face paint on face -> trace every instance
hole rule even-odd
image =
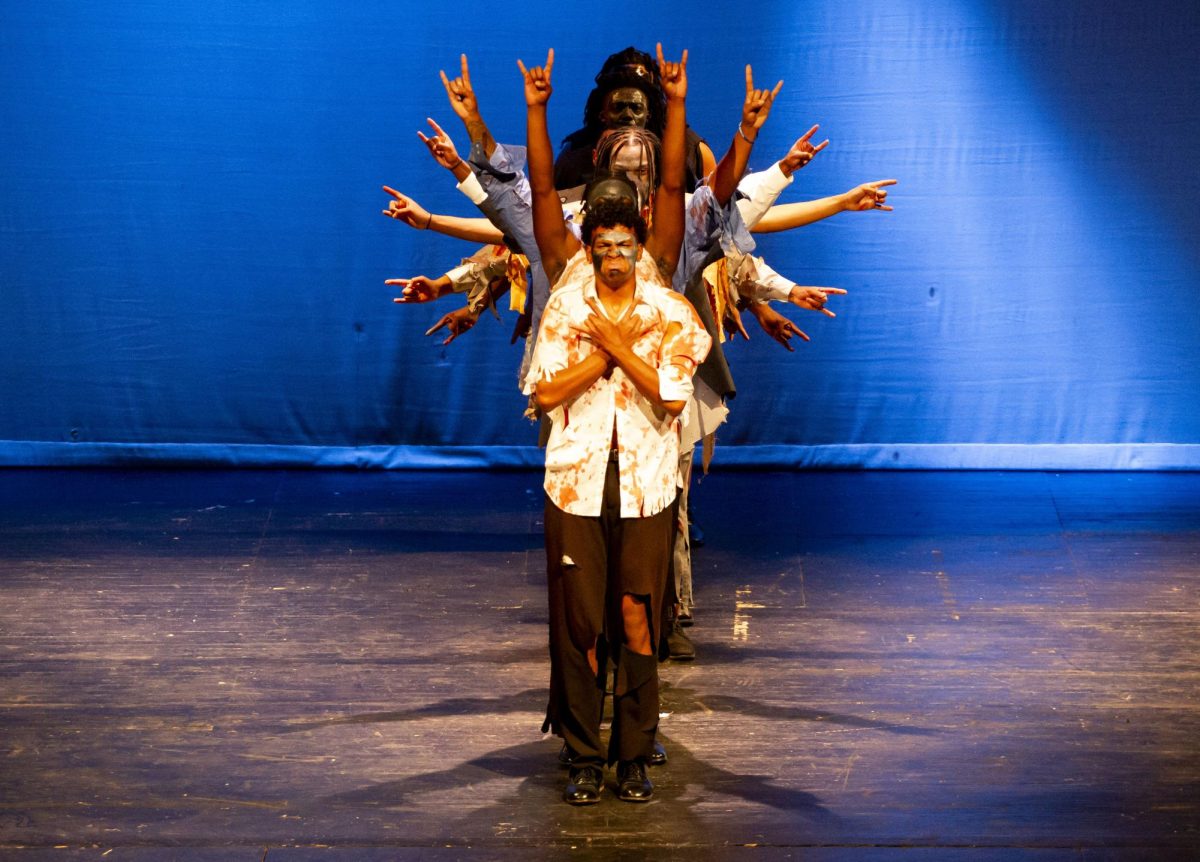
[[[651,155],[644,146],[637,143],[623,146],[619,146],[613,151],[609,167],[610,173],[626,178],[637,190],[640,198],[645,201],[649,196],[649,167]]]
[[[633,275],[640,248],[635,233],[624,227],[599,228],[593,234],[591,248],[593,267],[597,278],[607,286],[615,288],[621,286]]]
[[[639,88],[623,87],[606,94],[599,116],[603,128],[609,129],[626,126],[633,126],[644,128],[649,118],[649,102],[645,94]]]

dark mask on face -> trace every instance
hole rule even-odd
[[[645,127],[649,117],[649,103],[647,97],[640,89],[632,87],[623,87],[612,91],[606,95],[599,117],[600,121],[604,128],[614,128],[628,126]]]

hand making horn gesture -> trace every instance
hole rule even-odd
[[[894,208],[886,203],[888,192],[884,187],[897,184],[897,179],[887,179],[879,181],[865,183],[846,193],[846,209],[860,211],[875,209],[891,212]]]
[[[811,142],[811,138],[819,128],[819,124],[814,126],[794,143],[784,158],[780,160],[779,167],[785,176],[790,176],[796,171],[808,164],[812,158],[829,144],[829,138],[814,146]]]
[[[739,127],[739,131],[743,138],[752,144],[756,138],[758,131],[766,121],[775,98],[783,87],[783,80],[779,81],[773,90],[757,89],[753,86],[752,67],[748,64],[745,69],[746,94],[743,106],[742,117]]]
[[[467,56],[463,53],[460,57],[461,67],[461,75],[453,80],[449,79],[444,70],[440,70],[440,76],[455,114],[464,122],[478,116],[478,105],[470,78]]]
[[[678,62],[668,62],[664,58],[661,42],[656,44],[657,59],[663,91],[668,100],[682,100],[686,99],[687,85],[686,69],[688,54],[687,48],[683,50],[681,58]]]
[[[546,63],[544,67],[534,67],[528,70],[521,60],[516,60],[524,79],[524,89],[527,106],[547,105],[552,92],[551,77],[554,59],[554,49],[550,48],[548,52]]]

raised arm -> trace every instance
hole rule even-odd
[[[684,232],[684,196],[686,161],[686,103],[687,83],[686,68],[688,53],[684,48],[679,62],[667,62],[664,58],[661,43],[656,43],[656,50],[663,90],[668,102],[662,142],[660,179],[655,195],[652,228],[646,243],[647,249],[663,274],[669,280],[678,263]]]
[[[462,121],[472,143],[481,143],[485,154],[490,158],[495,151],[496,143],[481,116],[471,81],[467,56],[463,53],[460,57],[461,71],[460,76],[452,80],[447,75],[444,70],[440,70],[440,76],[447,93],[452,110]]]
[[[567,261],[578,247],[578,241],[569,233],[563,220],[561,203],[554,187],[553,176],[554,157],[547,124],[547,105],[552,91],[551,76],[555,52],[550,48],[545,66],[527,69],[521,60],[517,61],[524,80],[524,91],[527,107],[527,159],[535,239],[547,277],[552,285],[556,281]]]
[[[731,199],[746,168],[753,145],[762,126],[768,117],[773,102],[783,85],[783,80],[779,81],[773,90],[762,90],[754,88],[751,65],[745,67],[746,94],[738,127],[730,146],[714,171],[711,186],[717,202],[723,206]]]

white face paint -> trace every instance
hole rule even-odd
[[[597,278],[609,287],[620,287],[633,275],[640,247],[635,233],[623,227],[598,228],[592,235],[591,252],[594,270]]]
[[[610,170],[613,174],[625,177],[638,191],[642,201],[648,200],[650,191],[649,186],[649,172],[650,156],[645,147],[638,143],[619,147],[613,151],[610,163]]]

